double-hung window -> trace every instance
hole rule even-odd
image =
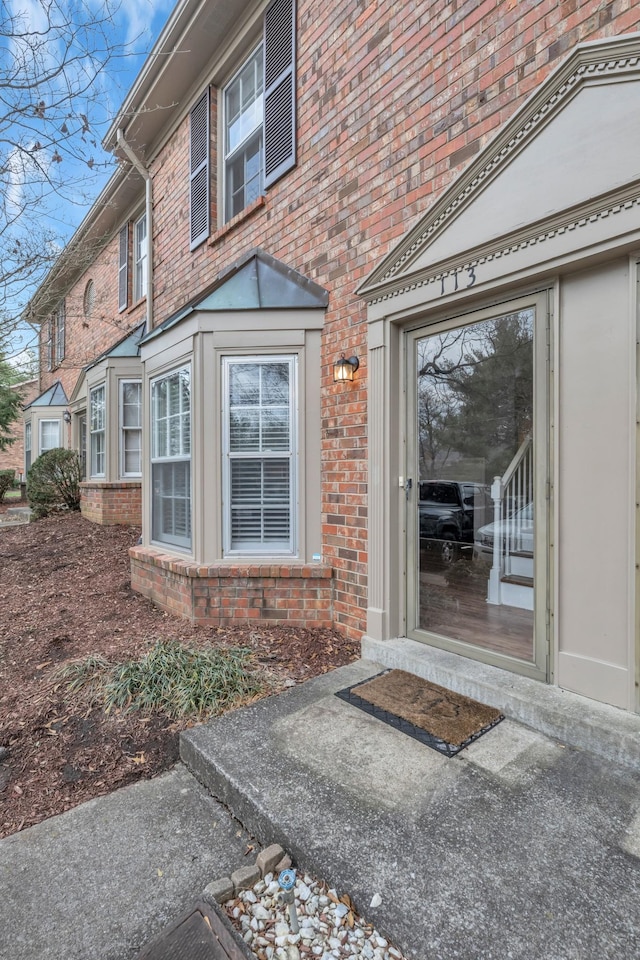
[[[146,213],[135,222],[134,229],[134,299],[138,300],[146,296],[147,276],[147,271],[148,267],[147,258],[147,226]]]
[[[49,316],[46,322],[45,329],[45,354],[48,372],[54,370],[54,321],[53,316]]]
[[[263,120],[264,116],[263,93],[263,46],[261,43],[239,72],[227,86],[224,92],[225,163],[225,219],[229,220],[258,198],[263,190]]]
[[[222,141],[218,152],[222,177],[221,204],[224,208],[222,222],[228,222],[253,202],[296,163],[296,98],[295,94],[296,0],[272,0],[264,14],[262,40],[223,88],[221,101],[222,115]],[[193,250],[209,236],[210,224],[209,114],[210,110],[208,87],[194,105],[190,114],[190,245]]]
[[[60,446],[60,419],[45,419],[39,421],[39,453],[40,455],[50,450]]]
[[[105,385],[103,384],[90,391],[90,477],[105,477],[106,433],[106,411],[105,404],[106,394]]]
[[[152,380],[151,388],[152,538],[156,541],[191,548],[191,375],[189,365]]]
[[[224,358],[225,460],[225,553],[230,554],[262,554],[293,555],[296,548],[295,512],[296,494],[296,358],[291,356],[273,356]]]
[[[64,300],[58,306],[54,316],[54,332],[55,342],[54,346],[55,352],[55,364],[58,365],[62,362],[65,356],[65,336],[66,314],[66,306]]]
[[[118,295],[119,311],[121,312],[127,308],[128,304],[128,289],[129,225],[127,222],[121,229],[119,233],[118,250]]]
[[[141,401],[142,393],[141,381],[130,381],[120,380],[120,451],[121,477],[140,476],[142,471],[141,461],[142,451],[142,423],[141,419],[142,407]]]

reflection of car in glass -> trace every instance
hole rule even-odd
[[[490,561],[493,555],[494,541],[496,535],[501,536],[501,553],[504,554],[508,548],[510,553],[528,553],[533,554],[534,542],[533,503],[529,502],[510,516],[501,520],[499,524],[491,523],[481,527],[476,531],[474,546],[474,554]]]
[[[451,481],[424,481],[419,484],[419,530],[421,546],[435,553],[440,561],[446,565],[454,562],[462,552],[472,553],[475,529],[492,517],[493,506],[487,486],[478,483]]]

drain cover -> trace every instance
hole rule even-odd
[[[190,913],[182,917],[167,929],[138,955],[138,960],[247,960],[251,955],[227,928],[221,919],[208,905],[200,903]]]

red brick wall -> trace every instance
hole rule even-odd
[[[180,559],[152,548],[135,547],[130,550],[132,587],[172,614],[203,624],[218,626],[234,623],[256,622],[306,627],[330,627],[333,622],[331,568],[324,565],[270,564],[198,566],[188,559]]]
[[[69,398],[84,367],[122,338],[130,330],[146,318],[146,300],[142,300],[121,313],[118,309],[118,253],[119,239],[117,231],[114,236],[67,294],[65,299],[66,311],[65,336],[65,357],[61,364],[51,371],[47,371],[47,354],[46,347],[47,323],[42,323],[40,332],[41,390],[45,390],[55,381],[60,380]],[[93,310],[88,318],[84,315],[84,296],[87,283],[91,278],[95,286],[95,298]],[[129,303],[132,295],[132,270],[129,268]],[[129,236],[130,251],[132,240],[130,227]]]
[[[322,452],[323,555],[336,572],[333,607],[336,625],[353,636],[364,628],[367,581],[367,477],[366,312],[354,289],[576,43],[639,29],[640,6],[629,1],[571,0],[458,0],[402,3],[298,0],[298,164],[268,192],[267,198],[190,254],[188,234],[188,118],[153,165],[156,253],[155,318],[158,323],[184,304],[247,250],[257,245],[328,289],[331,295],[323,339]],[[353,385],[333,385],[330,365],[342,353],[359,355],[361,365]],[[215,94],[212,90],[212,130],[215,134]]]
[[[122,524],[140,526],[142,513],[141,508],[141,481],[104,482],[96,481],[86,481],[81,483],[81,514],[87,519],[93,522],[104,525]]]

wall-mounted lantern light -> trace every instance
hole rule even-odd
[[[333,374],[334,382],[347,381],[353,381],[355,373],[359,366],[359,360],[355,355],[347,359],[343,353],[341,358],[334,363],[333,368]]]
[[[63,418],[65,423],[70,425],[72,418],[72,416],[69,410],[65,410],[63,414]]]

